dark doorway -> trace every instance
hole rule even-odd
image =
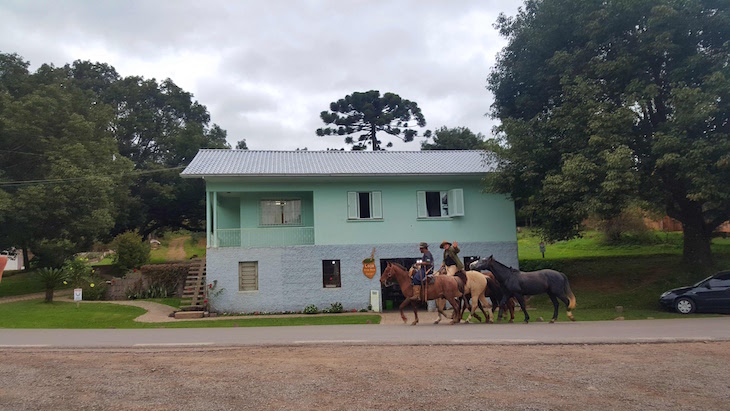
[[[382,286],[381,293],[381,302],[383,310],[397,310],[400,305],[405,299],[397,283],[393,283],[391,286]],[[381,268],[379,272],[383,273],[387,267],[387,263],[397,263],[408,269],[417,262],[417,258],[409,258],[400,258],[380,259]]]

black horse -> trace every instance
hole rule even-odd
[[[528,296],[547,293],[554,306],[554,315],[550,322],[554,323],[557,319],[559,305],[558,298],[567,306],[567,315],[573,322],[575,320],[571,311],[575,308],[576,300],[572,292],[566,275],[558,271],[547,269],[531,272],[523,272],[504,265],[491,256],[471,263],[470,268],[474,270],[483,270],[487,269],[492,272],[504,291],[501,303],[505,303],[510,297],[515,297],[519,303],[525,317],[524,322],[529,323],[529,316],[526,310],[524,296]]]

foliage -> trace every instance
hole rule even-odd
[[[572,238],[580,232],[580,221],[593,213],[606,220],[617,216],[637,196],[683,223],[685,235],[683,255],[687,263],[711,264],[710,235],[713,229],[730,217],[730,104],[727,59],[730,36],[730,7],[726,1],[700,1],[640,0],[629,2],[609,2],[574,0],[547,1],[528,1],[515,17],[500,16],[496,26],[509,42],[500,55],[487,87],[496,95],[491,114],[502,121],[495,142],[504,149],[499,154],[500,173],[490,181],[490,189],[511,193],[518,207],[527,209],[550,240]]]
[[[181,284],[183,284],[188,274],[190,267],[190,263],[177,263],[175,264],[159,264],[145,265],[140,268],[140,270],[147,283],[160,285],[166,289],[168,295],[173,295]]]
[[[624,243],[628,240],[638,243],[646,243],[649,239],[649,230],[644,221],[644,215],[641,209],[635,208],[627,208],[621,212],[618,216],[600,222],[599,226],[604,235],[604,240],[606,244],[619,244]]]
[[[414,127],[426,127],[426,121],[420,109],[416,103],[402,98],[396,94],[388,92],[381,96],[379,91],[373,90],[365,92],[356,92],[330,104],[330,111],[322,111],[320,115],[323,122],[332,126],[317,129],[316,134],[320,136],[328,136],[333,135],[346,136],[345,143],[353,145],[353,150],[365,150],[369,144],[374,151],[381,149],[381,141],[377,136],[377,132],[384,132],[405,142],[413,141],[414,137],[418,136],[418,131]],[[428,138],[432,132],[426,131],[423,136]],[[391,147],[392,143],[388,142],[387,147]],[[352,137],[356,134],[357,141]]]
[[[476,150],[485,148],[485,136],[480,133],[475,135],[469,128],[465,127],[448,128],[444,126],[434,131],[433,143],[430,143],[426,140],[421,142],[421,150]]]
[[[114,263],[120,271],[125,272],[134,268],[138,268],[144,264],[149,260],[150,252],[150,246],[149,242],[143,241],[141,236],[134,232],[129,231],[117,236],[112,243],[112,247],[115,252],[114,259]]]
[[[100,278],[92,276],[87,278],[81,285],[82,291],[82,296],[83,300],[94,301],[100,300],[104,300],[106,295],[107,287],[106,282]]]
[[[53,291],[57,288],[61,287],[66,279],[66,274],[63,269],[45,267],[38,270],[37,274],[41,283],[43,284],[46,292],[45,302],[52,302],[53,298]]]
[[[34,252],[33,263],[40,267],[61,267],[68,259],[72,257],[76,248],[75,244],[66,239],[52,239],[48,240],[44,239],[37,243],[33,250]]]
[[[315,314],[319,313],[319,310],[317,306],[313,304],[309,304],[311,305],[306,306],[304,310],[302,311],[306,314]]]
[[[225,288],[218,289],[217,285],[218,283],[216,279],[212,283],[208,283],[204,290],[204,294],[205,300],[204,298],[205,311],[210,311],[211,304],[214,298],[218,297],[222,293],[225,291]]]
[[[74,258],[66,261],[63,265],[63,269],[66,273],[66,280],[73,288],[77,288],[81,286],[85,283],[88,283],[93,271],[92,267],[88,265],[88,259],[83,257],[74,257]]]
[[[341,313],[344,311],[343,308],[342,304],[339,302],[335,302],[334,304],[333,302],[328,310],[329,313]]]
[[[146,289],[130,289],[126,290],[125,295],[128,300],[141,299],[163,298],[167,298],[172,296],[175,290],[171,290],[166,286],[162,284],[152,284]]]
[[[246,139],[245,139],[238,141],[235,148],[239,150],[248,150]]]

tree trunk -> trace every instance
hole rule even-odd
[[[683,262],[690,265],[708,268],[713,267],[713,261],[710,244],[711,244],[711,230],[706,229],[701,213],[698,215],[687,215],[690,213],[684,213],[682,221],[684,241],[683,250]]]
[[[376,129],[375,125],[373,124],[371,124],[371,136],[370,138],[372,142],[372,150],[374,151],[378,151],[379,149],[379,145],[377,144]]]
[[[54,289],[50,289],[48,288],[46,289],[45,302],[52,302],[54,293]]]
[[[30,263],[28,255],[29,255],[28,249],[27,245],[23,244],[22,246],[23,266],[24,264],[26,270],[30,269]]]

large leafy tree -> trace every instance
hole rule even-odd
[[[491,114],[503,121],[496,139],[505,150],[501,154],[501,176],[494,181],[495,188],[510,191],[519,205],[531,211],[541,222],[547,236],[556,240],[577,235],[581,220],[591,213],[610,219],[637,197],[662,210],[682,223],[684,231],[684,261],[707,266],[712,263],[710,244],[712,231],[730,216],[730,0],[561,0],[545,1],[531,0],[512,18],[501,16],[496,25],[509,42],[500,55],[487,87],[496,95]]]
[[[485,136],[480,133],[474,134],[469,128],[465,127],[448,128],[444,126],[434,131],[433,144],[427,141],[422,141],[421,146],[421,150],[476,150],[485,148]]]
[[[331,126],[315,130],[318,136],[326,136],[335,135],[346,136],[345,143],[353,145],[353,150],[365,150],[369,144],[375,150],[380,150],[382,141],[378,137],[378,132],[382,132],[406,142],[412,141],[419,134],[415,127],[426,127],[426,121],[420,109],[416,103],[402,98],[396,94],[388,92],[382,95],[376,89],[365,92],[356,92],[330,104],[330,111],[322,111],[320,116],[324,123]],[[424,137],[430,137],[430,131],[425,131]],[[391,147],[393,142],[388,142],[386,146]]]

